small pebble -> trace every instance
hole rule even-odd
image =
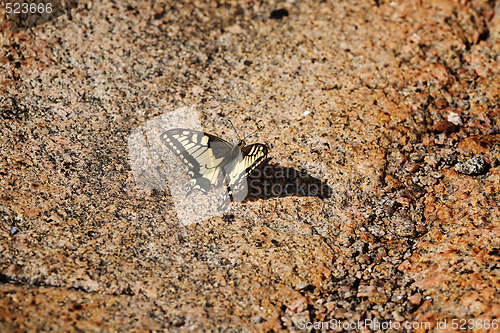
[[[482,156],[478,155],[467,160],[459,163],[455,165],[455,171],[462,174],[471,175],[480,175],[486,173],[488,169],[488,165],[485,160]]]
[[[263,322],[263,318],[260,316],[259,315],[252,317],[251,320],[253,323],[259,323]]]
[[[301,290],[306,289],[312,287],[313,287],[314,290],[314,286],[313,286],[309,283],[305,282],[301,282],[297,284],[296,289],[297,290]]]
[[[455,125],[459,126],[463,126],[463,123],[461,118],[460,115],[454,112],[450,112],[448,115],[447,120]]]
[[[274,19],[282,19],[284,17],[288,16],[289,14],[287,10],[282,8],[282,9],[273,10],[270,15],[271,18]]]
[[[175,327],[179,327],[185,325],[185,321],[184,317],[175,317],[172,322],[172,325]]]

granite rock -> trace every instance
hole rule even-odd
[[[5,16],[0,17],[0,309],[0,331],[208,331],[298,331],[304,322],[429,322],[434,330],[438,321],[451,318],[493,320],[500,315],[498,259],[499,253],[499,180],[500,8],[491,1],[361,1],[353,2],[140,1],[135,3],[82,1],[68,13],[25,31],[14,31]],[[245,202],[231,204],[231,211],[188,226],[180,224],[170,188],[141,188],[130,165],[129,136],[152,119],[184,107],[198,109],[203,129],[235,143],[239,139],[228,120],[251,142],[263,142],[270,147],[268,167],[274,170],[269,189],[294,183],[294,192],[270,191],[250,196]],[[490,168],[473,176],[455,172],[455,164],[481,154]],[[276,177],[278,170],[288,170],[293,176]],[[298,191],[314,183],[316,191]]]

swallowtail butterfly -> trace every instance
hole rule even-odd
[[[256,144],[248,145],[242,140],[236,145],[230,143],[216,136],[203,132],[194,130],[176,128],[166,131],[161,135],[161,139],[170,150],[181,159],[188,169],[188,175],[192,180],[193,186],[189,192],[196,190],[206,193],[213,188],[218,187],[223,183],[227,187],[229,198],[233,201],[232,189],[236,189],[241,181],[266,160],[268,151],[267,145],[261,144]]]

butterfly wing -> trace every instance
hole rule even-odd
[[[181,159],[188,169],[188,176],[193,179],[194,185],[191,190],[197,189],[204,193],[208,192],[211,188],[218,185],[224,177],[223,172],[223,168],[234,146],[226,141],[210,134],[199,131],[184,129],[170,129],[161,135],[161,139],[170,150]]]
[[[232,191],[239,187],[242,182],[251,172],[262,164],[265,160],[267,158],[268,150],[267,146],[263,144],[251,144],[253,145],[244,146],[241,150],[242,159],[237,159],[230,164],[226,166],[225,170],[228,178],[229,188],[230,195],[232,195]]]

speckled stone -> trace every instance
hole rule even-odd
[[[455,164],[455,171],[463,174],[470,175],[479,175],[483,174],[487,172],[489,166],[485,160],[482,156],[478,155],[471,158],[465,161]]]
[[[199,1],[81,2],[68,14],[27,31],[13,32],[5,18],[0,20],[0,332],[41,331],[242,331],[246,332],[295,331],[306,321],[429,321],[434,329],[438,320],[457,318],[490,320],[500,315],[498,266],[500,230],[499,212],[500,8],[490,1],[358,1],[329,2],[307,1],[293,2]],[[232,204],[230,212],[189,226],[180,225],[169,189],[140,187],[130,166],[129,135],[157,116],[186,106],[198,109],[203,129],[235,143],[238,139],[228,118],[248,143],[261,142],[270,146],[269,176],[255,177],[264,192],[251,194],[244,203]],[[457,173],[454,165],[480,154],[491,168],[475,176]],[[274,191],[288,185],[292,192]],[[300,190],[314,184],[315,191]]]

